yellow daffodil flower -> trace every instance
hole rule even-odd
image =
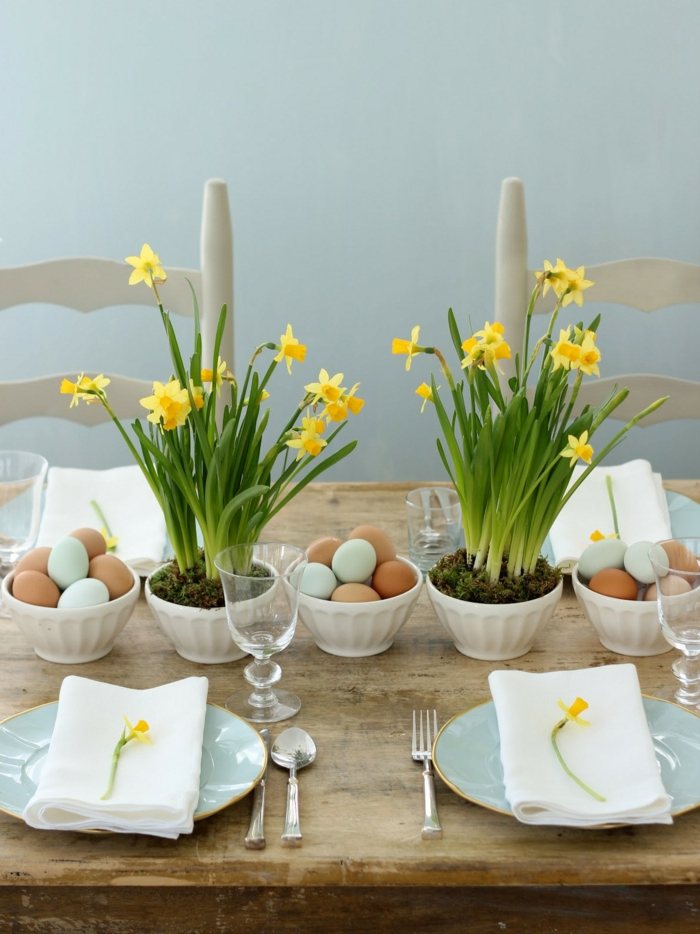
[[[334,402],[329,402],[326,406],[321,414],[330,421],[335,422],[341,422],[345,420],[350,412],[354,415],[359,414],[366,402],[355,395],[360,383],[356,383],[349,392],[343,394]]]
[[[143,281],[147,284],[149,288],[153,287],[154,282],[162,282],[166,280],[167,276],[158,256],[146,242],[142,247],[140,256],[134,256],[126,257],[125,262],[134,267],[129,279],[129,285],[133,285]]]
[[[433,401],[433,394],[432,387],[423,381],[416,389],[415,392],[423,401],[419,412],[422,414],[428,401]]]
[[[478,339],[480,343],[491,345],[497,345],[505,342],[504,337],[505,329],[503,324],[495,321],[492,325],[489,321],[486,321],[483,329],[475,332],[473,336]]]
[[[216,372],[215,376],[210,368],[203,368],[201,371],[201,378],[202,382],[210,382],[214,381],[217,397],[220,393],[220,388],[224,380],[229,381],[233,379],[233,374],[228,370],[226,362],[224,362],[219,355],[218,359]]]
[[[581,349],[579,345],[571,340],[570,332],[570,328],[560,330],[559,340],[549,352],[553,362],[552,370],[557,370],[560,366],[567,370],[577,365],[581,354]]]
[[[189,382],[190,393],[194,402],[194,406],[197,410],[201,410],[205,403],[203,386],[197,386],[191,378]],[[204,372],[203,370],[201,378],[204,379]]]
[[[307,415],[302,418],[302,429],[291,439],[286,442],[289,447],[298,450],[297,461],[307,454],[313,457],[317,456],[328,443],[319,436],[325,431],[325,423],[323,419],[310,414],[307,409]]]
[[[568,435],[568,444],[570,445],[559,454],[563,457],[569,457],[571,466],[574,466],[578,458],[590,464],[593,454],[593,448],[588,442],[588,431],[583,431],[579,438],[573,435]]]
[[[574,271],[568,269],[569,279],[567,287],[563,295],[562,302],[562,306],[566,306],[573,302],[580,307],[583,305],[583,291],[594,285],[593,281],[585,279],[585,267],[581,266]]]
[[[569,767],[565,761],[558,747],[557,738],[559,732],[565,727],[567,723],[572,722],[585,727],[590,726],[590,722],[578,716],[590,706],[582,697],[577,697],[571,705],[567,706],[560,698],[557,703],[559,707],[566,715],[553,726],[550,737],[552,746],[558,761],[565,772],[579,787],[596,800],[602,802],[606,800],[604,796],[595,791],[579,778]]]
[[[122,731],[122,734],[117,742],[112,755],[112,760],[107,789],[101,797],[101,801],[109,798],[112,792],[118,763],[122,750],[127,744],[133,740],[145,744],[152,744],[151,738],[147,735],[150,728],[148,723],[140,718],[135,725],[131,724],[128,718],[123,716],[126,726]]]
[[[174,379],[165,384],[155,381],[153,385],[153,395],[140,399],[140,404],[151,411],[147,418],[152,424],[161,425],[164,430],[171,430],[184,425],[191,408],[187,390],[182,388],[178,380]]]
[[[534,272],[536,279],[543,284],[542,295],[546,295],[550,287],[560,299],[569,285],[573,271],[567,268],[565,264],[561,258],[557,258],[555,267],[549,261],[545,260],[543,266],[543,270]]]
[[[104,396],[104,389],[110,384],[110,380],[101,374],[93,378],[80,374],[74,384],[67,379],[63,379],[60,386],[60,393],[72,395],[72,397],[69,408],[77,405],[79,401],[85,401],[87,405],[99,400]]]
[[[488,366],[495,366],[497,359],[511,359],[511,348],[503,337],[503,326],[497,322],[492,325],[487,321],[484,328],[462,342],[461,348],[465,351],[466,355],[461,362],[461,367],[465,369],[470,366],[475,365],[483,370]]]
[[[274,357],[274,361],[280,363],[283,359],[286,364],[288,372],[291,374],[292,361],[304,362],[307,348],[294,337],[291,325],[287,324],[286,332],[280,338],[280,346],[279,353]]]
[[[407,357],[405,367],[406,371],[410,371],[413,357],[422,352],[422,347],[418,344],[420,333],[420,325],[412,327],[410,340],[394,338],[392,342],[392,354],[400,355],[404,353]]]
[[[321,400],[325,403],[330,403],[335,402],[340,398],[344,391],[341,385],[344,374],[338,373],[331,377],[325,369],[321,369],[319,373],[318,381],[310,383],[304,386],[305,392],[313,394],[312,404],[315,405]]]
[[[601,358],[601,352],[595,344],[595,333],[586,329],[583,336],[578,359],[578,366],[582,372],[588,375],[600,375],[598,364]]]
[[[619,535],[615,532],[606,534],[602,533],[600,530],[596,529],[590,534],[589,539],[593,542],[601,541],[608,539],[618,539]]]

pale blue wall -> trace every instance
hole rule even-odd
[[[361,439],[360,450],[334,473],[346,479],[423,479],[440,475],[433,418],[420,416],[412,388],[429,373],[424,360],[407,376],[389,350],[391,339],[421,322],[425,337],[446,344],[445,310],[449,305],[478,323],[491,315],[495,223],[500,181],[511,174],[525,179],[529,214],[531,262],[563,255],[572,265],[634,255],[664,255],[700,262],[700,4],[693,0],[479,0],[222,0],[98,3],[87,0],[5,0],[0,6],[0,266],[64,255],[126,256],[148,238],[169,265],[196,265],[202,186],[209,176],[227,179],[234,218],[238,368],[255,342],[277,336],[289,319],[311,347],[304,382],[322,365],[361,381],[368,408],[349,430]],[[0,371],[3,379],[55,369],[59,358],[68,370],[116,369],[159,379],[166,375],[166,354],[155,316],[131,311],[127,320],[145,319],[136,347],[121,314],[103,312],[89,320],[65,309],[42,309],[29,336],[21,326],[27,310],[0,314]],[[681,375],[696,376],[700,328],[696,307],[665,317],[643,338],[640,317],[626,310],[604,321],[604,351],[624,371],[672,368]],[[55,463],[115,464],[129,461],[112,428],[92,430],[35,420],[0,428],[0,446],[40,449]],[[694,423],[637,431],[617,457],[646,456],[668,476],[699,476],[700,432]],[[97,353],[89,345],[107,332],[107,348]]]

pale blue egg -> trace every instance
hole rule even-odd
[[[67,587],[61,595],[58,602],[58,608],[70,608],[74,609],[99,605],[109,602],[109,591],[103,582],[95,578],[85,578],[76,581]]]
[[[76,581],[87,577],[89,566],[89,560],[88,553],[84,545],[76,538],[68,536],[60,540],[52,547],[48,559],[48,575],[58,586],[63,591]]]
[[[627,549],[624,556],[624,566],[626,571],[639,582],[648,584],[655,583],[654,568],[651,561],[651,555],[657,563],[663,565],[668,563],[667,555],[661,545],[646,541],[634,542]],[[665,568],[661,576],[665,576],[668,572]]]
[[[608,568],[624,569],[624,556],[628,546],[625,542],[618,539],[603,539],[589,545],[582,553],[578,562],[578,571],[579,577],[588,580],[601,570]]]
[[[304,569],[300,587],[300,591],[304,594],[321,599],[329,599],[334,590],[338,585],[338,581],[332,570],[324,564],[311,562],[306,565]]]
[[[377,562],[376,551],[370,543],[362,539],[351,539],[340,545],[334,554],[332,560],[332,569],[336,577],[343,583],[355,582],[360,583],[367,581],[374,571]]]

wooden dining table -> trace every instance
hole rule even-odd
[[[602,646],[567,583],[559,607],[527,655],[505,662],[476,661],[459,653],[435,616],[425,591],[390,649],[372,657],[348,658],[323,653],[300,623],[291,646],[280,657],[283,686],[301,695],[302,709],[292,721],[315,737],[318,759],[299,774],[303,841],[299,849],[282,846],[287,772],[271,764],[267,785],[265,850],[245,849],[252,794],[197,823],[192,834],[171,840],[141,835],[38,831],[12,815],[0,814],[0,931],[70,932],[341,931],[415,930],[596,932],[697,930],[700,925],[700,810],[686,812],[671,824],[594,829],[528,825],[463,799],[437,780],[437,803],[444,831],[442,838],[422,839],[423,791],[420,765],[411,759],[411,713],[416,708],[435,708],[442,722],[489,698],[487,677],[494,668],[537,672],[634,662],[644,694],[670,699],[674,690],[673,653],[635,659],[617,655]],[[243,686],[244,661],[215,665],[198,665],[179,657],[142,600],[110,653],[99,661],[73,666],[49,663],[36,656],[10,619],[1,619],[0,718],[55,700],[64,677],[74,674],[135,688],[148,688],[194,674],[209,677],[209,702],[222,705],[230,692]],[[273,519],[264,537],[306,546],[320,534],[343,536],[360,523],[372,523],[388,531],[400,553],[406,553],[405,494],[414,484],[335,483],[311,484]],[[666,485],[700,502],[700,481],[680,481]],[[273,739],[283,726],[272,724]]]

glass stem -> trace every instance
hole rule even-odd
[[[281,680],[281,666],[269,658],[261,658],[255,657],[251,663],[244,670],[244,677],[254,688],[253,692],[249,695],[248,702],[252,707],[259,709],[271,708],[277,704],[277,698],[271,686]]]

